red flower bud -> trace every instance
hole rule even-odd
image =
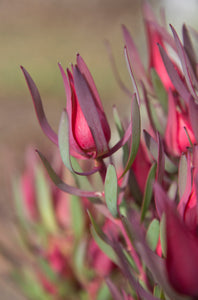
[[[188,115],[186,111],[181,111],[181,108],[178,106],[177,108],[177,98],[173,96],[173,94],[169,89],[169,110],[167,123],[165,135],[165,139],[167,150],[171,155],[178,156],[187,149],[190,145],[190,143],[187,134],[188,134],[192,143],[196,142],[188,117]]]
[[[166,265],[168,277],[172,285],[177,292],[190,296],[194,297],[198,297],[198,236],[192,233],[189,229],[181,220],[172,206],[169,204],[166,208],[166,229],[167,251]]]
[[[73,66],[71,71],[67,69],[68,80],[61,67],[61,70],[65,86],[67,99],[67,105],[66,109],[69,117],[70,135],[70,148],[71,154],[77,157],[97,157],[107,152],[108,152],[108,144],[111,136],[109,125],[104,112],[99,96],[92,77],[86,65],[79,55],[77,57],[77,65]]]

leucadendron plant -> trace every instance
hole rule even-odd
[[[25,68],[21,67],[31,94],[37,116],[42,129],[47,137],[56,144],[62,162],[61,171],[56,164],[52,164],[37,150],[41,161],[35,163],[30,159],[19,183],[15,189],[18,210],[22,238],[33,252],[34,260],[34,278],[25,277],[26,292],[34,287],[38,294],[29,294],[31,299],[101,299],[129,300],[136,299],[152,300],[161,299],[182,300],[186,299],[193,300],[198,299],[198,147],[198,86],[197,59],[191,38],[198,39],[198,33],[184,25],[182,29],[182,41],[172,25],[167,30],[164,15],[161,16],[162,25],[158,21],[147,1],[143,2],[143,14],[147,38],[148,56],[148,68],[144,66],[129,30],[123,24],[124,55],[133,87],[127,87],[116,70],[114,58],[109,50],[110,57],[118,83],[126,95],[126,109],[131,109],[131,118],[125,127],[121,121],[116,107],[113,108],[113,115],[120,139],[115,145],[111,146],[111,132],[108,118],[105,114],[99,94],[91,74],[82,57],[78,53],[76,64],[65,70],[59,63],[66,95],[66,106],[61,115],[58,133],[54,132],[48,122],[44,112],[39,92],[33,80]],[[122,159],[118,164],[114,154],[122,147]],[[47,176],[47,172],[52,181]]]

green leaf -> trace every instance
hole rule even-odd
[[[186,186],[187,181],[187,177],[188,171],[187,173],[188,165],[187,160],[185,154],[182,154],[179,162],[178,175],[178,185],[179,195],[179,199],[181,199],[184,193]]]
[[[105,179],[105,187],[104,185],[106,203],[109,210],[112,215],[112,216],[116,218],[118,216],[117,203],[117,192],[118,188],[117,177],[116,171],[113,165],[110,164],[108,167]]]
[[[130,151],[127,164],[126,163],[125,169],[122,175],[122,177],[124,176],[131,167],[135,159],[139,147],[141,134],[141,122],[139,105],[138,104],[136,94],[134,94],[133,97],[131,111],[131,115],[132,125],[131,123],[132,129],[131,144]]]
[[[101,238],[97,233],[93,226],[91,226],[91,233],[95,241],[100,249],[108,256],[111,261],[118,265],[118,260],[116,255],[112,247],[105,242]]]
[[[92,224],[97,234],[105,243],[110,244],[109,241],[108,237],[106,235],[101,229],[95,221],[95,220],[91,214],[90,211],[87,211]]]
[[[162,214],[161,220],[160,223],[160,239],[162,251],[163,255],[166,257],[167,250],[166,247],[167,249],[166,244],[166,227],[165,214]]]
[[[147,231],[146,235],[146,239],[148,244],[153,251],[157,250],[156,249],[159,238],[160,227],[159,222],[157,219],[154,219],[150,224]]]
[[[69,137],[69,122],[67,112],[64,110],[62,113],[59,125],[58,137],[58,141],[60,153],[62,160],[65,166],[73,173],[73,168],[71,164],[70,157]]]
[[[106,283],[104,282],[100,287],[98,291],[97,292],[97,296],[96,300],[107,300],[111,299],[111,295]]]
[[[156,71],[153,67],[151,70],[151,78],[152,82],[157,98],[161,105],[165,113],[167,114],[168,110],[168,98],[166,90],[163,85],[161,80]]]
[[[36,176],[35,180],[36,184],[36,195],[38,208],[40,213],[43,224],[48,231],[52,233],[53,233],[57,232],[58,228],[56,222],[54,212],[53,201],[49,183],[46,179],[43,171],[41,167],[38,166],[36,169]]]
[[[120,138],[123,138],[125,131],[124,133],[124,129],[121,122],[118,112],[115,106],[113,108],[113,115],[115,124]],[[123,165],[125,166],[127,162],[129,154],[129,150],[127,142],[122,148],[123,150]]]
[[[80,198],[72,194],[70,204],[72,220],[72,227],[74,231],[75,237],[77,240],[81,237],[82,237],[85,227],[85,221],[84,214],[81,201],[82,201]]]
[[[145,216],[150,204],[152,198],[153,192],[153,183],[155,179],[155,177],[157,165],[155,162],[151,167],[147,178],[146,185],[145,189],[144,196],[141,209],[141,223],[144,220]]]

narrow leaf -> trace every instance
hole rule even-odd
[[[193,131],[194,134],[197,142],[198,144],[198,116],[197,118],[198,114],[198,105],[192,97],[189,102],[189,115],[190,121]]]
[[[118,216],[117,203],[117,196],[118,198],[117,192],[118,188],[117,177],[116,171],[113,165],[110,164],[108,167],[105,179],[105,188],[104,186],[105,193],[105,197],[107,206],[112,216],[116,218]]]
[[[191,96],[189,92],[184,83],[180,77],[172,62],[161,45],[157,45],[159,46],[160,53],[162,58],[168,74],[172,82],[172,83],[181,97],[182,97],[185,102],[188,103]]]
[[[101,250],[102,251],[106,254],[111,261],[118,265],[118,260],[116,255],[112,247],[105,242],[104,241],[97,233],[95,229],[94,230],[94,226],[92,226],[91,229],[91,233],[94,239],[98,246]]]
[[[38,120],[42,129],[44,133],[51,141],[57,145],[58,144],[58,140],[57,135],[53,130],[49,124],[47,120],[44,112],[42,103],[40,95],[38,90],[35,84],[30,75],[25,69],[25,68],[21,66],[21,68],[25,77],[29,90],[31,94],[34,106]]]
[[[178,54],[182,65],[182,67],[187,85],[189,90],[195,99],[196,98],[197,98],[193,85],[192,76],[193,71],[191,66],[190,64],[187,56],[180,40],[175,30],[171,24],[170,26],[173,33],[177,49]]]
[[[89,191],[81,190],[75,187],[73,187],[63,182],[58,176],[52,168],[46,158],[37,150],[38,153],[51,179],[58,188],[63,191],[67,193],[82,197],[86,197],[90,198],[91,197],[96,198],[95,201],[100,203],[101,202],[98,198],[102,196],[102,193],[100,192],[93,192]]]
[[[150,169],[147,179],[146,184],[144,195],[144,196],[141,209],[141,221],[142,223],[144,219],[147,211],[149,207],[152,198],[153,192],[153,183],[155,179],[155,177],[157,165],[158,164],[154,163],[153,164]]]
[[[122,176],[122,178],[131,167],[135,159],[139,147],[141,134],[141,123],[139,106],[137,100],[136,95],[134,94],[132,102],[131,113],[131,123],[132,129],[131,144],[130,151],[127,164],[123,173]]]

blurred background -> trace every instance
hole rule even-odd
[[[1,299],[24,299],[8,275],[12,268],[12,261],[19,261],[24,258],[16,244],[15,237],[14,210],[11,189],[11,177],[23,168],[23,158],[26,147],[30,144],[44,152],[53,145],[45,138],[37,122],[30,96],[24,78],[20,69],[20,65],[24,66],[30,73],[37,85],[41,94],[46,114],[54,129],[57,130],[61,112],[65,104],[65,96],[62,81],[57,64],[58,61],[65,67],[69,67],[71,63],[75,63],[77,53],[79,52],[86,62],[94,78],[107,114],[112,119],[111,104],[116,103],[123,118],[127,116],[129,101],[119,88],[113,75],[104,41],[108,40],[112,47],[119,71],[123,79],[130,88],[131,86],[123,55],[123,41],[121,31],[121,24],[125,24],[129,28],[146,65],[146,43],[143,22],[141,14],[141,5],[142,1],[138,0],[0,0],[0,133],[0,185],[1,189],[0,204],[0,287]],[[182,23],[198,28],[197,14],[198,4],[197,0],[151,0],[150,2],[155,12],[159,17],[159,7],[165,7],[167,22],[173,24],[180,34]]]

